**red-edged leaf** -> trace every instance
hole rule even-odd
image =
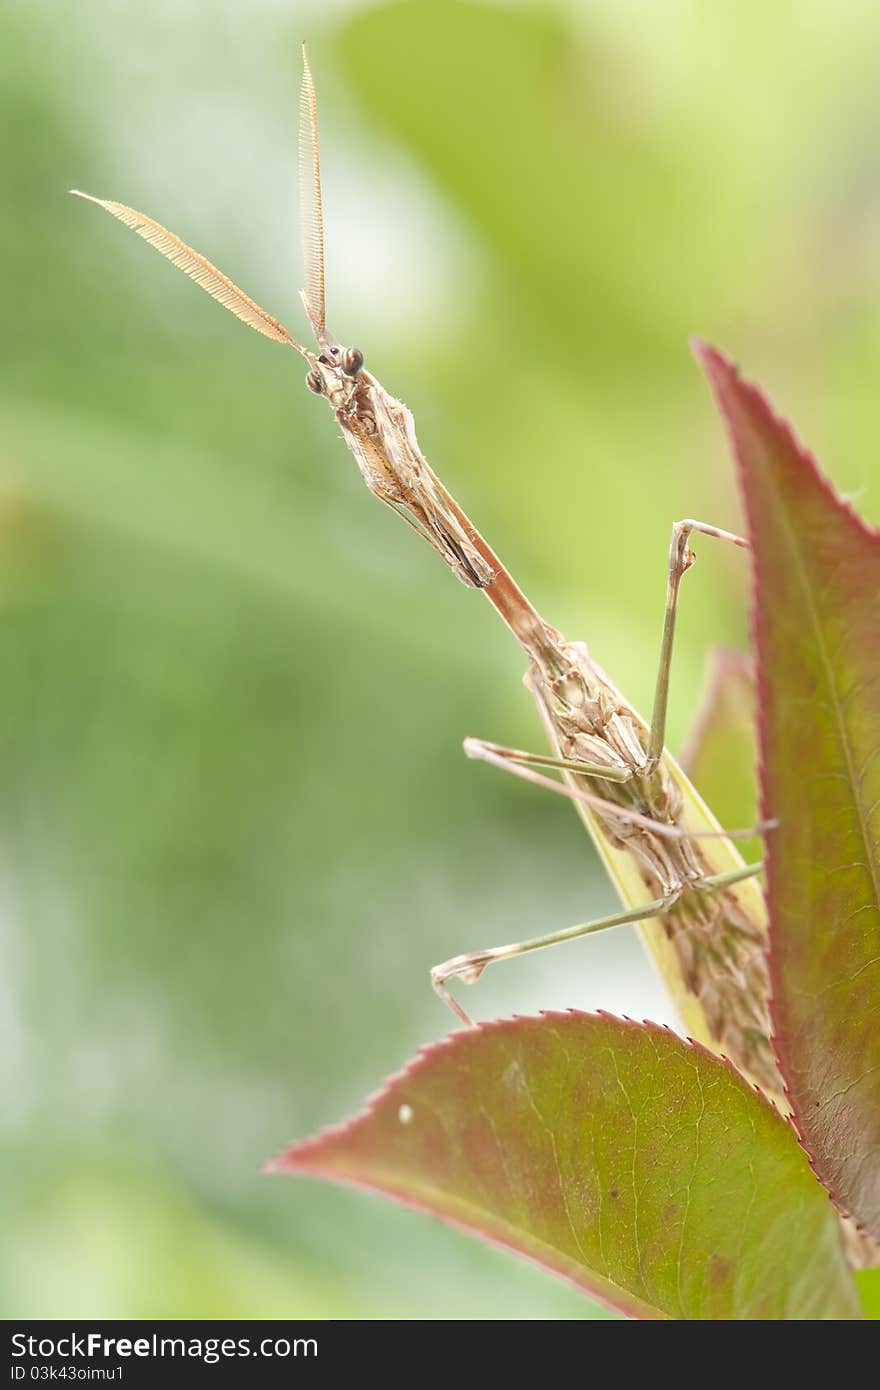
[[[311,1174],[376,1190],[523,1254],[632,1317],[687,1319],[848,1319],[860,1317],[857,1294],[843,1257],[836,1214],[814,1176],[790,1126],[729,1064],[657,1026],[571,1013],[499,1022],[460,1032],[424,1051],[349,1123],[292,1146],[267,1166],[271,1171]]]
[[[880,540],[837,495],[785,423],[776,417],[758,388],[742,380],[731,363],[717,351],[699,344],[697,349],[725,419],[740,473],[755,554],[754,618],[760,694],[763,812],[781,822],[769,838],[768,887],[773,1015],[777,1048],[799,1131],[819,1177],[843,1209],[875,1237],[880,1237]]]
[[[723,825],[747,826],[758,821],[757,701],[753,663],[750,657],[728,648],[718,647],[711,652],[699,707],[685,746],[679,758],[681,766]],[[760,837],[740,843],[738,847],[747,863],[760,859],[764,851]]]

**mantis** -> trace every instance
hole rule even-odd
[[[680,583],[695,559],[688,540],[695,534],[747,549],[742,537],[693,519],[673,525],[666,581],[666,606],[651,720],[642,719],[580,642],[568,641],[537,612],[493,550],[431,468],[418,445],[412,413],[369,373],[361,349],[343,345],[328,328],[325,307],[323,212],[315,87],[304,48],[299,150],[305,286],[300,295],[316,346],[306,347],[207,260],[158,223],[123,204],[72,191],[105,209],[154,247],[248,326],[305,358],[307,389],[326,400],[369,490],[399,515],[432,546],[462,583],[483,593],[514,636],[528,661],[525,682],[533,696],[552,751],[536,754],[475,739],[465,740],[465,753],[569,798],[581,816],[623,903],[621,912],[522,942],[456,955],[431,969],[432,986],[464,1025],[472,1021],[450,986],[475,982],[490,964],[626,923],[635,923],[691,1035],[730,1059],[785,1110],[786,1103],[771,1044],[765,943],[767,924],[758,863],[745,864],[733,841],[755,830],[724,831],[665,746],[666,713]]]

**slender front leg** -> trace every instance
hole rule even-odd
[[[579,787],[573,786],[548,776],[534,768],[531,764],[571,771],[581,776],[597,777],[625,783],[635,774],[626,769],[623,776],[618,775],[618,770],[605,765],[568,760],[540,754],[533,754],[468,737],[464,742],[464,749],[468,757],[486,762],[531,783],[588,806],[602,814],[648,831],[661,838],[676,840],[715,839],[749,839],[776,827],[776,820],[763,821],[752,827],[698,830],[668,823],[643,814],[630,807],[607,800]]]
[[[491,762],[495,765],[506,765],[530,766],[562,770],[619,783],[631,781],[635,773],[633,768],[571,760],[551,755],[534,753],[470,737],[464,740],[464,752],[469,758]]]
[[[430,969],[432,986],[441,999],[466,1026],[475,1026],[473,1021],[449,990],[448,985],[451,980],[458,979],[467,984],[476,982],[488,965],[595,933],[610,928],[664,915],[685,892],[710,892],[724,888],[760,873],[763,867],[762,861],[735,870],[702,879],[665,896],[638,907],[521,942],[459,955]]]
[[[746,539],[721,529],[692,519],[674,522],[670,544],[668,568],[666,606],[659,664],[655,690],[646,762],[644,771],[647,776],[656,770],[664,750],[670,672],[678,601],[681,579],[697,558],[687,545],[691,532],[697,532],[748,549],[750,544]]]

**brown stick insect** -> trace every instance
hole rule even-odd
[[[371,493],[398,512],[435,549],[462,583],[483,593],[515,636],[529,663],[526,676],[552,751],[536,755],[474,739],[465,740],[465,752],[572,799],[624,904],[621,912],[523,942],[459,954],[430,971],[435,990],[464,1024],[472,1022],[449,987],[453,981],[472,983],[493,963],[625,923],[636,923],[690,1033],[733,1061],[783,1105],[782,1088],[771,1046],[765,957],[766,913],[757,878],[762,864],[745,864],[732,841],[755,830],[724,831],[664,745],[669,677],[680,583],[695,558],[687,543],[694,532],[745,548],[745,539],[693,519],[674,523],[669,554],[666,605],[653,710],[649,723],[625,700],[582,643],[569,641],[543,619],[428,464],[417,441],[413,417],[367,370],[361,350],[341,344],[328,328],[325,313],[323,218],[315,90],[305,51],[299,134],[305,285],[301,298],[317,346],[303,345],[202,256],[150,218],[122,204],[85,195],[139,234],[235,315],[268,338],[298,352],[307,362],[306,385],[328,403]]]

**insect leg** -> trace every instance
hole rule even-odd
[[[746,549],[750,548],[747,540],[732,533],[693,519],[674,522],[669,551],[666,604],[659,665],[656,683],[645,769],[645,774],[650,775],[656,768],[664,750],[670,672],[680,584],[683,576],[696,560],[687,543],[691,533],[697,532]]]
[[[634,809],[543,774],[529,763],[576,772],[580,775],[608,779],[615,770],[604,766],[530,754],[469,737],[463,744],[468,757],[481,760],[539,786],[591,807],[602,814],[645,829],[661,838],[679,840],[706,839],[748,839],[776,827],[777,821],[766,821],[752,827],[736,829],[700,830],[676,825],[645,815]],[[612,775],[609,780],[628,781],[630,777],[616,778]]]
[[[644,905],[513,944],[458,955],[431,968],[431,980],[434,990],[462,1023],[474,1027],[474,1022],[449,989],[449,983],[456,979],[468,984],[476,982],[488,965],[576,939],[614,927],[664,915],[685,892],[709,892],[722,889],[761,872],[764,865],[759,862],[738,869],[703,879]]]
[[[464,742],[464,749],[467,756],[474,759],[488,761],[497,759],[505,763],[562,770],[615,782],[626,782],[631,780],[634,774],[632,769],[605,764],[571,760],[551,755],[533,753],[474,738],[467,738]]]

